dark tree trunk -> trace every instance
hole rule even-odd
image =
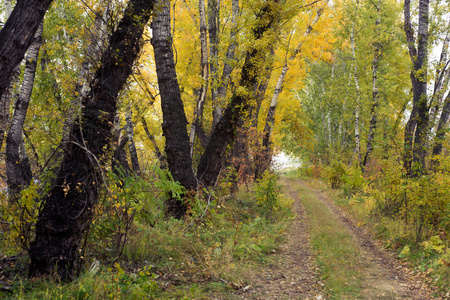
[[[6,140],[6,158],[7,182],[9,191],[10,201],[16,200],[22,190],[29,186],[32,178],[31,168],[28,157],[24,155],[25,148],[20,152],[20,145],[23,141],[22,133],[34,83],[39,52],[42,42],[43,24],[41,23],[35,34],[35,39],[30,47],[26,56],[26,63],[21,91],[17,100],[12,122]]]
[[[45,14],[53,0],[18,0],[9,18],[0,32],[0,98],[9,89],[11,80],[13,76],[15,68],[23,59],[26,51],[34,40],[35,33],[43,19]]]
[[[80,117],[82,103],[82,99],[89,96],[90,90],[90,82],[94,76],[100,62],[102,54],[106,47],[106,40],[110,32],[107,27],[110,16],[110,8],[108,4],[102,14],[98,11],[93,25],[89,32],[89,43],[86,47],[85,55],[78,74],[78,78],[75,87],[76,94],[73,95],[63,126],[60,146],[55,154],[52,158],[52,163],[49,168],[57,175],[63,157],[69,142],[71,131],[75,120]],[[53,92],[57,101],[61,102],[60,86],[59,87],[54,74],[50,71],[51,79],[53,83]],[[41,60],[41,64],[45,70],[50,58],[44,53],[45,59]]]
[[[129,144],[129,150],[131,163],[133,172],[137,175],[141,174],[140,173],[140,169],[139,160],[138,158],[136,146],[134,140],[134,124],[132,120],[132,114],[131,107],[129,107],[127,112],[126,115],[126,122],[127,136]]]
[[[197,184],[192,168],[192,163],[190,155],[189,138],[187,131],[187,120],[185,114],[176,73],[172,47],[172,40],[170,26],[170,3],[166,0],[158,0],[160,6],[156,17],[152,23],[152,37],[151,42],[154,49],[157,76],[161,100],[161,105],[163,116],[163,125],[162,123],[163,134],[166,139],[165,151],[169,170],[174,180],[178,182],[189,191],[195,188]],[[173,199],[168,202],[168,213],[176,217],[182,217],[188,209],[181,201]]]
[[[445,135],[448,130],[448,122],[450,118],[450,92],[446,97],[439,121],[435,138],[435,144],[433,148],[433,155],[440,155],[442,151],[443,143],[445,136]]]
[[[218,71],[218,58],[219,50],[218,52],[219,40],[219,31],[220,25],[219,21],[220,3],[218,0],[208,0],[208,7],[207,11],[208,15],[208,29],[209,39],[210,61],[209,66],[211,81],[211,102],[215,104],[218,94],[218,78],[219,80]]]
[[[20,69],[18,64],[13,72],[9,87],[4,91],[0,98],[0,150],[1,150],[3,143],[4,138],[8,127],[10,106],[12,98],[14,86],[21,84],[17,81],[20,81],[19,74],[20,76]],[[6,20],[10,17],[12,10],[11,4],[11,0],[7,0],[4,4],[5,6],[5,10]]]
[[[5,134],[6,134],[9,123],[9,113],[12,100],[14,92],[14,86],[20,86],[20,70],[19,65],[13,72],[12,79],[9,88],[5,90],[1,97],[0,104],[0,151],[2,148],[3,142],[5,138]]]
[[[82,99],[88,97],[91,88],[90,83],[95,73],[102,54],[105,49],[105,45],[104,44],[108,35],[107,25],[110,17],[110,8],[108,4],[102,15],[97,12],[93,26],[90,32],[89,43],[78,75],[78,79],[76,85],[76,89],[77,95],[74,95],[73,100],[70,104],[69,112],[64,124],[61,142],[63,151],[59,152],[61,157],[69,141],[71,130],[75,121],[79,116]]]
[[[229,160],[236,174],[240,174],[240,179],[239,177],[234,188],[236,191],[238,188],[237,182],[240,180],[246,183],[257,173],[257,170],[260,166],[260,162],[261,150],[259,146],[260,142],[259,137],[256,135],[260,110],[272,73],[273,66],[274,46],[272,42],[269,46],[266,59],[260,68],[259,77],[263,79],[253,87],[253,96],[249,107],[248,122],[240,121],[237,127],[236,134],[236,139]]]
[[[123,137],[121,133],[119,133],[117,139],[117,146],[114,152],[112,160],[112,169],[113,171],[118,177],[122,182],[122,186],[123,184],[123,179],[131,175],[132,174],[132,170],[130,169],[126,154],[125,147],[128,141],[129,141],[127,137]]]
[[[235,58],[235,51],[237,46],[236,37],[238,30],[237,25],[239,13],[239,0],[232,0],[232,27],[230,35],[230,39],[231,41],[227,49],[225,61],[221,77],[219,86],[217,90],[217,101],[212,103],[216,106],[215,107],[213,113],[213,121],[212,128],[214,129],[217,124],[221,118],[223,114],[223,109],[221,105],[221,101],[226,98],[226,94],[228,85],[229,78],[233,69],[234,65],[232,62]]]
[[[200,160],[198,168],[197,177],[203,185],[209,187],[214,185],[222,169],[225,156],[226,148],[235,141],[236,133],[236,129],[244,113],[249,112],[250,104],[250,97],[242,92],[233,96],[222,117],[214,129],[207,147]],[[240,82],[239,86],[243,87],[248,91],[253,91],[254,87],[258,84],[259,63],[265,58],[267,53],[270,49],[266,48],[260,49],[254,48],[247,51],[244,64],[242,69]],[[253,32],[256,45],[258,40],[262,39],[267,31],[276,26],[279,19],[279,11],[278,0],[266,1],[262,8],[257,14],[258,24],[253,28]]]
[[[410,56],[415,68],[411,73],[411,78],[413,93],[413,108],[407,125],[405,129],[405,159],[404,163],[409,176],[415,177],[424,173],[425,169],[426,145],[429,121],[429,112],[427,100],[427,57],[428,35],[428,22],[429,0],[420,0],[419,3],[418,41],[417,50],[415,47],[415,41],[410,16],[410,0],[405,0],[404,9],[404,16],[405,22],[404,27],[407,39]]]
[[[108,47],[103,54],[100,67],[92,81],[89,95],[83,99],[82,119],[77,119],[72,129],[68,147],[63,159],[62,165],[54,185],[49,193],[44,199],[44,204],[36,225],[36,236],[30,247],[29,252],[31,260],[29,271],[30,277],[41,276],[54,273],[62,280],[70,280],[73,276],[73,269],[82,238],[90,224],[98,198],[99,189],[103,182],[101,167],[101,162],[104,158],[104,148],[110,141],[112,128],[116,111],[118,93],[123,87],[132,71],[132,67],[138,56],[140,48],[140,42],[145,26],[149,19],[154,5],[154,1],[148,0],[131,0],[124,12],[123,18],[118,25],[117,29],[110,37]]]

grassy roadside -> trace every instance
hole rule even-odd
[[[7,279],[7,284],[11,286],[8,291],[0,292],[0,298],[11,299],[208,299],[212,297],[220,299],[234,299],[234,289],[238,289],[246,286],[245,275],[250,272],[258,272],[272,262],[272,254],[284,241],[283,233],[289,225],[292,219],[291,203],[287,198],[281,197],[279,187],[272,176],[246,190],[244,186],[237,195],[217,197],[207,205],[203,202],[199,202],[196,212],[182,220],[168,219],[159,219],[155,222],[147,222],[142,218],[136,218],[128,234],[127,243],[120,258],[112,260],[108,255],[110,249],[105,247],[116,231],[111,232],[102,227],[103,231],[93,232],[85,251],[84,268],[78,278],[69,284],[36,279],[28,280],[25,273],[16,273],[14,277]],[[97,226],[104,224],[98,219]]]
[[[361,264],[362,258],[358,248],[359,247],[342,223],[338,219],[317,197],[311,190],[303,188],[299,181],[290,180],[291,188],[295,190],[301,197],[299,197],[305,207],[310,224],[311,232],[311,242],[313,249],[316,253],[316,262],[320,269],[321,277],[328,292],[329,299],[361,299],[361,281],[362,283]]]
[[[391,201],[390,194],[383,194],[382,189],[374,191],[382,196],[374,202],[373,190],[365,188],[365,181],[351,172],[342,184],[341,188],[333,189],[325,181],[330,178],[322,178],[324,171],[312,174],[310,170],[318,167],[294,171],[296,178],[302,178],[313,188],[320,191],[351,215],[353,219],[357,221],[358,225],[364,225],[381,243],[387,249],[394,250],[401,259],[408,263],[410,271],[410,277],[429,284],[427,288],[432,291],[433,296],[449,298],[450,271],[449,264],[450,252],[448,246],[448,233],[443,229],[439,230],[440,239],[435,238],[436,233],[430,232],[426,233],[432,238],[427,237],[421,243],[416,240],[417,228],[414,222],[414,218],[410,218],[408,225],[404,216],[405,212],[401,211],[395,217],[386,215],[386,211],[380,211],[378,205]],[[394,189],[394,184],[387,186]],[[408,213],[413,214],[413,208]],[[420,191],[419,187],[416,192]]]

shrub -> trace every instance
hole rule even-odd
[[[256,201],[258,205],[263,208],[266,214],[270,214],[274,211],[279,209],[279,196],[281,192],[281,186],[277,185],[277,178],[276,174],[266,171],[261,179],[257,181],[255,192]]]
[[[335,189],[339,188],[344,180],[344,179],[346,175],[346,170],[345,166],[343,162],[334,159],[326,169],[326,176],[332,188]]]

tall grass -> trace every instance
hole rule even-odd
[[[193,199],[191,203],[191,214],[180,220],[165,217],[161,206],[163,194],[158,190],[159,196],[150,199],[153,187],[137,182],[132,182],[133,190],[128,190],[126,196],[116,193],[117,200],[111,204],[104,203],[100,214],[93,225],[91,233],[82,252],[81,270],[80,275],[75,281],[68,283],[39,279],[28,280],[24,274],[18,275],[10,281],[13,290],[9,292],[0,292],[0,297],[15,299],[168,299],[172,298],[185,299],[215,297],[222,299],[232,297],[233,288],[239,287],[245,284],[245,274],[250,271],[255,272],[271,261],[271,253],[279,248],[283,240],[283,234],[292,218],[291,201],[279,195],[276,181],[273,176],[258,183],[247,191],[240,191],[233,196],[227,194],[207,196],[203,198]],[[120,257],[114,247],[118,234],[124,242]],[[128,231],[123,235],[124,225],[129,226]],[[134,216],[131,226],[127,223]],[[140,200],[139,204],[134,204],[136,199]],[[264,195],[270,196],[267,200]]]

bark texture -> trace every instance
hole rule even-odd
[[[361,166],[363,171],[364,171],[369,160],[369,158],[373,150],[373,146],[375,135],[375,131],[377,126],[378,110],[377,111],[379,101],[378,100],[379,96],[378,81],[378,70],[381,48],[382,48],[379,42],[375,41],[373,48],[372,73],[372,99],[371,116],[368,135],[367,141],[366,152]],[[375,22],[375,34],[378,35],[380,34],[380,28],[379,28],[381,21],[379,16],[381,8],[374,3],[378,16]]]
[[[185,114],[179,86],[176,73],[172,47],[172,40],[170,26],[170,3],[166,0],[158,0],[158,12],[156,17],[152,23],[152,37],[151,42],[153,46],[154,50],[156,69],[161,100],[161,105],[163,116],[162,130],[166,140],[165,151],[169,170],[174,180],[179,182],[188,191],[195,188],[197,184],[192,168],[192,161],[190,156],[189,137],[187,131],[187,120]],[[182,217],[187,210],[186,205],[175,199],[171,199],[168,204],[168,213],[176,217]]]
[[[234,66],[233,61],[235,58],[235,52],[237,45],[237,40],[236,36],[238,31],[237,24],[238,19],[239,15],[239,0],[232,0],[232,27],[230,35],[230,43],[228,47],[221,77],[219,86],[217,90],[217,99],[213,113],[213,121],[212,128],[214,129],[217,124],[222,117],[223,113],[223,109],[221,104],[222,100],[226,98],[226,94],[228,86],[229,78],[232,72]]]
[[[410,4],[410,0],[404,0],[404,28],[407,39],[410,58],[414,65],[413,71],[411,73],[411,78],[413,93],[413,108],[408,122],[405,128],[405,151],[404,164],[409,176],[415,177],[425,173],[426,141],[426,137],[428,132],[429,120],[429,112],[427,98],[427,58],[428,36],[428,28],[429,0],[419,0],[419,11],[417,41],[417,49],[415,45],[414,31],[411,23]]]
[[[435,144],[433,148],[433,155],[439,155],[442,153],[443,143],[445,136],[445,135],[448,131],[448,122],[450,118],[450,93],[448,93],[446,98],[444,104],[438,124],[437,130],[435,138]]]
[[[39,51],[42,44],[43,23],[41,23],[36,31],[34,40],[30,47],[26,56],[26,62],[23,81],[19,96],[17,100],[13,117],[6,141],[6,158],[7,182],[11,201],[15,200],[22,190],[29,186],[32,176],[30,163],[28,157],[24,154],[25,149],[21,150],[20,146],[23,141],[23,128],[32,93],[37,66]]]
[[[0,98],[8,89],[16,66],[21,62],[24,57],[25,53],[33,41],[36,32],[43,19],[45,14],[53,0],[18,0],[9,18],[0,32]]]
[[[255,48],[248,50],[246,54],[244,64],[241,73],[241,78],[238,86],[245,88],[246,92],[242,92],[233,96],[224,113],[211,135],[210,140],[206,149],[200,160],[197,173],[197,177],[202,185],[209,187],[214,185],[219,175],[224,163],[226,148],[235,141],[236,133],[236,129],[245,112],[249,113],[251,92],[258,83],[258,62],[265,58],[269,50],[267,47],[261,49]],[[258,21],[253,30],[256,45],[258,40],[262,39],[267,31],[273,29],[278,23],[280,16],[280,9],[279,0],[266,1],[261,9],[256,14]]]
[[[19,66],[17,66],[13,72],[9,87],[4,91],[0,98],[0,151],[3,144],[4,137],[7,130],[9,119],[9,112],[13,91],[14,87],[18,82],[20,71]],[[6,20],[11,16],[12,10],[11,0],[5,0],[5,6]]]
[[[128,77],[131,73],[134,62],[137,58],[140,47],[140,42],[145,26],[149,19],[154,5],[154,1],[144,0],[131,0],[128,4],[121,21],[109,40],[109,45],[102,56],[101,65],[91,82],[89,95],[83,99],[82,119],[77,119],[72,128],[69,145],[55,183],[50,192],[44,199],[44,204],[36,225],[36,236],[30,247],[29,252],[31,260],[29,271],[31,277],[53,274],[63,280],[70,280],[73,276],[74,263],[78,254],[78,249],[83,236],[90,224],[98,198],[98,193],[103,181],[101,167],[105,147],[110,141],[112,128],[116,111],[118,93],[123,87]]]
[[[201,73],[202,83],[200,88],[198,92],[198,96],[197,103],[194,115],[194,120],[190,130],[190,153],[191,159],[194,152],[194,148],[195,138],[198,133],[204,133],[203,126],[203,113],[207,95],[209,83],[209,73],[207,35],[206,15],[206,11],[205,4],[204,0],[199,0],[200,36],[200,55]],[[207,141],[205,141],[205,135],[200,134],[199,136],[203,145],[206,145]]]
[[[303,42],[300,42],[295,49],[293,53],[285,63],[282,68],[281,74],[278,78],[277,82],[266,119],[265,124],[262,143],[261,156],[257,158],[257,164],[255,170],[255,178],[260,178],[262,175],[270,165],[272,157],[272,152],[273,150],[271,144],[273,129],[275,121],[276,109],[278,103],[279,95],[281,94],[285,78],[288,71],[289,67],[288,63],[294,60],[299,53],[301,52],[302,48]],[[319,20],[323,12],[324,8],[323,7],[318,9],[316,14],[314,18],[303,34],[304,37],[308,36],[312,31],[314,26]],[[325,5],[329,2],[327,1]]]
[[[356,98],[355,115],[355,128],[354,126],[355,145],[354,152],[356,156],[359,166],[361,163],[361,153],[360,130],[360,114],[361,96],[361,92],[358,74],[358,67],[356,57],[355,37],[354,28],[352,27],[350,35],[351,41],[351,47],[352,55],[354,62],[353,73],[353,77],[355,85]]]
[[[128,107],[128,110],[126,114],[126,124],[127,136],[129,144],[128,145],[130,156],[131,163],[133,172],[137,175],[141,174],[140,173],[140,169],[139,160],[138,158],[136,146],[134,140],[134,124],[132,120],[132,114],[131,107]]]
[[[208,18],[209,51],[210,60],[209,64],[209,68],[211,80],[211,102],[215,104],[218,94],[218,82],[219,78],[218,69],[219,41],[220,19],[220,1],[216,0],[208,0],[208,6],[207,10]]]

